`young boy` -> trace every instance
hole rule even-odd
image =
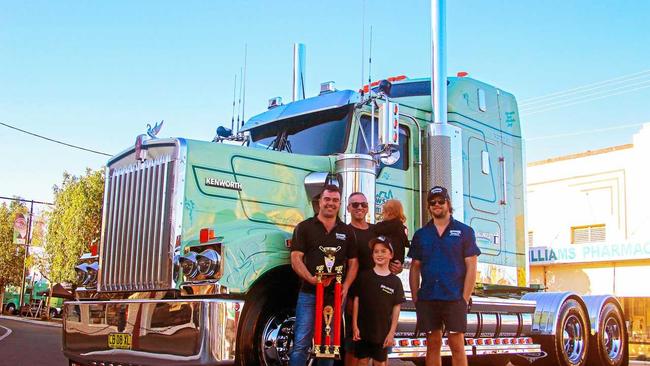
[[[357,291],[354,298],[353,315],[353,336],[355,357],[359,359],[358,366],[367,366],[371,357],[375,366],[386,366],[388,347],[392,347],[400,310],[400,304],[405,300],[401,280],[389,270],[389,264],[393,257],[393,248],[388,238],[380,236],[369,241],[374,263],[374,268],[360,274],[358,278]]]

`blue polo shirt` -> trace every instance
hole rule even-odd
[[[440,237],[432,220],[414,234],[408,256],[413,259],[421,261],[421,274],[422,280],[418,295],[418,300],[435,300],[456,301],[462,299],[466,271],[465,258],[480,255],[481,251],[476,244],[474,229],[456,220],[452,217],[449,224]]]

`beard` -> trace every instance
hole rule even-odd
[[[432,209],[431,215],[436,219],[442,219],[447,217],[449,213],[449,210],[447,209],[442,209],[439,211],[433,211]]]

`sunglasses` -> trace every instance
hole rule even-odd
[[[366,202],[352,202],[354,203],[350,203],[350,206],[355,209],[358,209],[360,207],[364,208],[368,208],[368,203]]]
[[[429,206],[433,206],[437,204],[441,206],[445,204],[448,201],[445,199],[433,199],[429,201]]]

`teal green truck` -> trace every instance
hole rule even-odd
[[[432,78],[413,79],[402,76],[385,79],[358,90],[337,90],[331,82],[322,84],[320,94],[283,104],[272,98],[268,110],[252,117],[233,132],[221,127],[213,140],[203,141],[180,138],[156,138],[155,130],[137,137],[136,143],[107,162],[100,252],[82,256],[77,267],[76,301],[65,302],[63,320],[63,352],[72,365],[287,365],[292,347],[298,279],[290,267],[290,238],[297,223],[315,214],[317,196],[326,184],[337,184],[342,190],[341,220],[349,221],[345,208],[347,195],[360,190],[370,199],[370,221],[376,221],[386,199],[400,199],[406,212],[409,237],[429,219],[423,203],[428,188],[439,184],[449,188],[457,218],[474,227],[480,251],[477,286],[467,318],[466,351],[472,364],[502,365],[627,366],[627,333],[620,303],[612,296],[580,296],[574,292],[546,293],[529,287],[526,235],[524,162],[520,115],[513,94],[469,77],[447,77],[440,43],[440,20],[432,21],[434,38]],[[394,343],[388,357],[423,364],[426,353],[425,335],[417,333],[414,303],[407,301],[402,308]],[[400,275],[408,291],[409,261]],[[445,340],[441,351],[447,362],[451,352]]]
[[[151,365],[212,365],[234,363],[245,365],[286,365],[292,342],[292,328],[298,281],[290,267],[289,242],[295,224],[313,215],[317,195],[327,182],[340,185],[344,198],[353,191],[364,191],[371,200],[371,212],[378,213],[386,199],[400,199],[407,213],[409,234],[428,220],[422,208],[423,192],[435,182],[446,182],[452,189],[456,215],[474,228],[481,251],[477,289],[468,319],[467,352],[473,360],[499,364],[519,359],[563,365],[582,365],[597,352],[618,366],[625,360],[626,333],[619,303],[611,297],[581,297],[573,293],[528,292],[527,281],[522,140],[516,101],[511,94],[471,78],[448,78],[447,128],[431,124],[430,79],[393,78],[390,94],[375,91],[372,96],[349,90],[336,91],[325,85],[321,95],[277,106],[249,119],[236,135],[208,141],[182,139],[147,139],[111,159],[107,165],[101,246],[98,256],[86,256],[77,268],[79,275],[78,301],[65,303],[63,350],[75,365],[93,365],[97,362]],[[423,335],[415,334],[415,311],[409,302],[403,308],[391,358],[422,360],[426,350]],[[378,146],[387,121],[381,115],[387,103],[398,106],[398,145],[373,152],[372,139]],[[434,160],[447,153],[453,163],[445,165]],[[431,173],[435,163],[450,171]],[[408,264],[401,275],[408,290]],[[443,347],[443,355],[450,355],[447,345]],[[446,144],[447,152],[436,145]],[[445,142],[435,140],[450,135]],[[344,208],[339,215],[346,221]]]
[[[3,301],[3,308],[6,313],[11,314],[17,314],[19,310],[20,296],[20,288],[15,286],[6,286]],[[37,300],[47,300],[47,296],[43,293],[49,290],[49,283],[46,281],[38,281],[31,285],[26,283],[26,286],[23,304],[29,304],[32,299]],[[51,318],[56,317],[61,315],[63,300],[59,298],[52,298],[50,301],[50,306],[49,313]]]

